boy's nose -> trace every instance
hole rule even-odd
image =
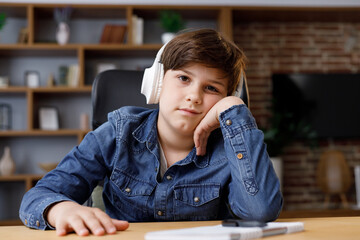
[[[198,87],[191,87],[193,88],[189,89],[189,92],[188,92],[186,100],[197,104],[201,104],[202,100],[202,93],[200,88]]]

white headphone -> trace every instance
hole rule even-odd
[[[147,104],[158,104],[159,100],[164,74],[164,68],[162,63],[160,62],[162,53],[167,43],[165,43],[158,52],[155,59],[153,64],[150,68],[146,68],[144,72],[142,84],[141,89],[141,93],[146,96]],[[241,71],[240,81],[235,90],[232,96],[236,96],[240,98],[244,79],[243,71]]]

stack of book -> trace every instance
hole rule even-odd
[[[79,66],[76,64],[72,64],[74,65],[66,66],[61,66],[59,69],[59,85],[64,86],[77,87],[79,84]]]
[[[112,43],[114,44],[119,43],[123,43],[125,38],[125,34],[128,26],[122,25],[106,24],[103,29],[103,31],[100,39],[100,43]]]
[[[133,43],[137,45],[139,45],[143,44],[143,37],[144,23],[144,19],[137,16],[138,15],[133,15],[132,18],[132,35]]]

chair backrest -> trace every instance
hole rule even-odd
[[[95,129],[103,123],[107,121],[107,114],[112,111],[124,106],[140,106],[150,108],[157,108],[158,105],[150,105],[146,104],[145,96],[140,93],[143,75],[143,71],[119,70],[108,70],[97,75],[93,83],[92,90],[92,111],[93,109],[92,118],[92,128]],[[243,83],[241,97],[247,106],[249,106],[249,97],[246,79]]]
[[[124,106],[141,106],[151,108],[156,108],[158,105],[147,105],[146,102],[145,96],[140,93],[143,74],[143,71],[121,70],[109,70],[99,73],[96,77],[93,83],[92,90],[92,111],[93,109],[92,118],[92,126],[94,130],[103,123],[107,121],[107,114],[112,111]]]

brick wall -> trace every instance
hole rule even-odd
[[[271,104],[271,74],[276,73],[360,73],[360,23],[318,22],[254,22],[250,23],[234,23],[234,41],[243,49],[249,60],[247,74],[251,104],[251,110],[260,126],[264,127],[270,114],[268,108]],[[283,158],[284,166],[284,181],[283,192],[285,200],[284,209],[299,209],[322,208],[324,199],[324,195],[316,183],[316,169],[321,154],[330,147],[328,142],[320,142],[319,148],[311,149],[298,142],[286,148]],[[353,179],[353,165],[360,165],[360,139],[352,140],[333,141],[333,147],[343,152],[351,169]],[[348,199],[351,203],[355,203],[355,188],[353,183],[347,194]],[[339,200],[338,196],[333,196],[331,207],[339,206]]]

